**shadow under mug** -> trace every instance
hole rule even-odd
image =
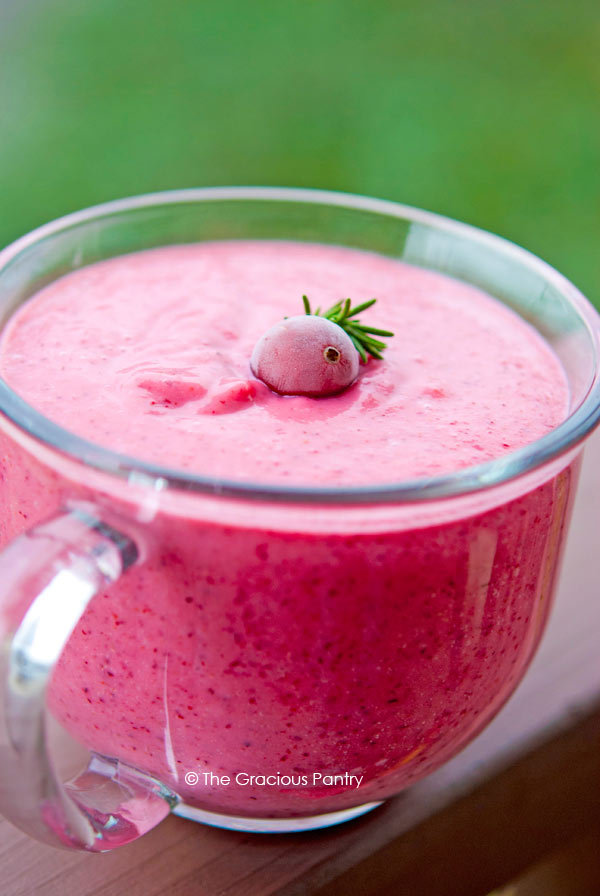
[[[272,188],[226,188],[172,192],[114,202],[65,217],[28,235],[0,253],[0,324],[43,285],[76,268],[117,255],[169,244],[228,239],[281,239],[335,244],[378,252],[474,284],[492,294],[537,327],[562,361],[571,389],[570,416],[547,436],[505,457],[452,474],[374,487],[303,489],[223,480],[157,467],[81,439],[39,414],[0,380],[0,624],[3,636],[0,747],[0,806],[10,820],[36,838],[55,845],[101,851],[133,840],[171,812],[224,827],[265,832],[319,828],[358,816],[442,764],[474,737],[509,697],[533,655],[549,611],[584,441],[600,418],[597,314],[576,289],[548,265],[500,238],[428,213],[383,201],[323,192]],[[83,767],[71,775],[58,769],[62,757],[48,747],[48,720],[56,720],[86,751]]]

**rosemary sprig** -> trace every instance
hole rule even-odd
[[[370,355],[377,359],[382,359],[382,351],[387,347],[386,343],[372,337],[377,336],[392,337],[394,333],[386,330],[362,325],[356,316],[376,303],[377,299],[371,299],[352,308],[350,297],[339,301],[322,314],[319,306],[313,313],[308,297],[303,294],[302,299],[306,315],[314,314],[328,319],[342,328],[350,338],[360,356],[363,363],[367,363],[367,356]]]

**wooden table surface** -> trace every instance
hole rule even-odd
[[[569,842],[600,822],[600,489],[600,430],[588,443],[556,606],[536,659],[514,696],[485,732],[445,767],[362,819],[320,832],[288,835],[249,835],[209,828],[172,816],[137,842],[110,853],[94,855],[54,850],[31,840],[6,822],[0,821],[0,893],[4,896],[116,896],[120,894],[151,896],[272,896],[355,894],[359,896],[481,896],[510,879],[551,850]]]

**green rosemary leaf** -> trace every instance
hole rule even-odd
[[[330,319],[337,314],[340,310],[342,305],[342,301],[339,301],[329,309],[325,312],[323,316]]]
[[[351,316],[355,316],[370,307],[376,303],[377,299],[373,299],[365,302],[360,305],[355,307],[352,311]]]
[[[356,330],[351,324],[347,324],[344,329],[345,329],[347,333],[363,343],[365,347],[371,346],[382,351],[387,345],[379,340],[374,339],[366,334]]]
[[[393,332],[381,329],[360,325],[358,321],[357,322],[353,322],[353,326],[362,331],[367,333],[389,337],[391,337],[395,334]]]
[[[348,334],[352,342],[359,354],[363,363],[367,363],[367,354],[363,345],[360,341],[350,334]]]
[[[322,314],[322,316],[339,326],[346,332],[358,352],[362,362],[366,363],[369,355],[377,359],[382,359],[382,351],[387,347],[386,343],[372,337],[377,336],[391,337],[395,335],[390,331],[362,325],[356,316],[376,303],[376,298],[364,302],[353,308],[350,297],[337,302]],[[303,303],[306,314],[313,314],[317,316],[321,316],[321,305],[312,313],[307,296],[303,295]]]
[[[351,299],[347,298],[343,304],[340,314],[336,321],[341,327],[343,323],[348,316],[351,308]]]

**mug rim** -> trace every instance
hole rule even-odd
[[[509,482],[541,467],[569,451],[585,439],[600,421],[600,318],[592,305],[568,279],[532,253],[506,239],[476,227],[430,212],[392,201],[339,192],[288,187],[205,187],[154,192],[98,204],[61,217],[32,230],[0,251],[0,272],[22,252],[48,237],[94,219],[151,206],[238,200],[307,203],[373,212],[384,216],[407,220],[501,250],[505,258],[517,260],[549,281],[576,310],[587,331],[595,351],[594,376],[585,396],[577,408],[547,434],[499,458],[444,474],[370,486],[315,487],[269,484],[200,475],[167,467],[122,454],[83,438],[55,423],[26,402],[0,376],[0,412],[23,432],[48,448],[96,470],[127,480],[151,481],[153,486],[239,499],[250,499],[280,503],[339,504],[421,503],[479,492]]]

